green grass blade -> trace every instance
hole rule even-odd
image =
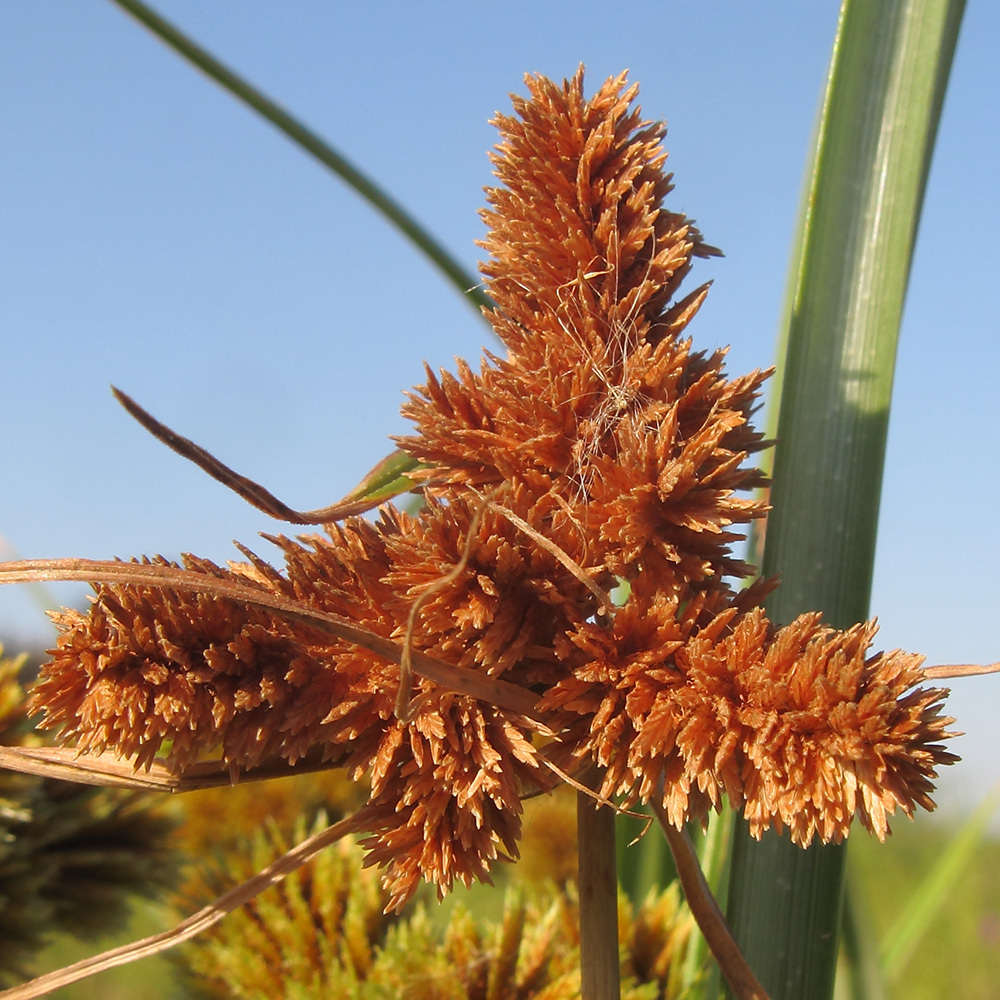
[[[179,30],[140,0],[111,0],[115,4],[135,18],[166,44],[245,104],[257,112],[299,146],[336,174],[411,241],[444,275],[479,314],[481,307],[492,307],[492,300],[482,291],[478,277],[469,272],[400,204],[327,142]]]
[[[878,940],[871,913],[865,902],[866,897],[850,863],[848,869],[841,926],[842,944],[836,984],[836,998],[843,997],[847,1000],[887,1000],[886,986],[878,951]]]
[[[639,906],[650,891],[662,889],[676,878],[676,871],[668,845],[657,825],[650,826],[640,818],[620,814],[616,819],[616,861],[619,884],[634,906]]]
[[[1000,806],[1000,788],[997,788],[985,799],[964,824],[913,894],[912,898],[901,908],[895,923],[886,934],[881,944],[880,953],[884,978],[891,984],[897,982],[932,921],[939,913],[961,872],[972,860],[987,831],[989,823]]]
[[[699,857],[706,881],[720,907],[725,909],[729,870],[730,846],[735,815],[728,803],[724,803],[721,813],[711,816],[708,828],[700,846]],[[706,940],[700,932],[696,931],[689,942],[684,964],[682,983],[685,991],[690,990],[692,995],[706,965],[710,969],[699,994],[707,1000],[715,1000],[720,994],[720,976],[718,966],[712,961]]]
[[[957,0],[844,0],[810,171],[799,240],[793,259],[779,359],[777,423],[772,419],[769,435],[777,439],[763,572],[782,574],[782,584],[766,605],[773,620],[782,624],[801,612],[820,609],[830,624],[842,628],[867,617],[879,498],[897,336],[929,161],[964,3]],[[827,1000],[833,991],[845,855],[841,847],[817,845],[805,852],[775,835],[754,843],[741,820],[735,836],[728,917],[751,965],[775,1000]]]

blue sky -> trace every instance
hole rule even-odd
[[[480,320],[400,237],[327,172],[104,0],[6,0],[0,7],[0,342],[2,350],[0,557],[115,556],[191,551],[224,561],[235,537],[268,552],[255,533],[278,527],[147,436],[113,401],[107,386],[117,384],[169,424],[297,507],[318,507],[340,497],[391,447],[386,436],[406,429],[398,411],[402,390],[421,380],[423,361],[450,367],[455,356],[476,357],[487,336]],[[716,282],[690,332],[702,348],[730,344],[732,372],[770,365],[803,171],[837,20],[834,0],[566,3],[512,0],[502,5],[452,0],[432,4],[161,0],[158,9],[322,134],[409,207],[473,270],[495,110],[507,110],[527,71],[563,78],[584,62],[591,86],[628,67],[647,117],[667,119],[674,208],[687,212],[727,257],[699,264],[695,279]],[[1000,226],[997,108],[1000,5],[971,0],[963,26],[928,190],[899,351],[872,607],[882,623],[881,643],[927,653],[930,663],[1000,660],[993,510],[998,495],[996,237]],[[955,746],[967,759],[942,780],[944,801],[976,796],[1000,778],[993,738],[1000,678],[957,681],[951,708],[968,735]],[[0,637],[47,643],[52,634],[31,590],[0,592]],[[80,602],[82,589],[57,586],[48,600]]]

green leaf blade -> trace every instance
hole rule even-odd
[[[464,268],[457,260],[407,209],[328,142],[178,29],[141,0],[111,0],[118,6],[146,27],[158,38],[240,101],[259,114],[294,143],[338,176],[410,241],[449,281],[478,314],[493,306],[492,300],[481,289],[479,280]]]
[[[879,501],[897,337],[931,152],[964,3],[956,0],[844,0],[810,171],[799,239],[793,258],[779,353],[779,371],[768,437],[777,439],[763,573],[781,575],[782,584],[766,603],[771,620],[784,624],[800,613],[820,609],[830,625],[843,628],[868,617]],[[750,962],[774,1000],[827,1000],[832,994],[844,876],[844,847],[817,844],[805,851],[774,835],[753,842],[742,822],[735,836],[729,907],[730,923]]]

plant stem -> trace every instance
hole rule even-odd
[[[577,792],[577,800],[581,974],[581,1000],[618,1000],[620,993],[619,952],[617,910],[617,883],[615,841],[615,814],[611,808],[596,804],[593,798],[583,792]]]

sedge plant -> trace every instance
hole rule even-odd
[[[181,566],[162,559],[25,561],[0,567],[4,582],[73,578],[96,582],[91,611],[59,614],[59,642],[33,691],[31,706],[72,750],[28,755],[4,752],[0,765],[124,785],[175,790],[334,767],[369,781],[367,801],[169,933],[4,994],[23,998],[193,936],[345,835],[360,835],[368,863],[382,867],[386,910],[399,911],[424,881],[444,896],[455,884],[486,880],[499,857],[517,858],[523,799],[569,781],[580,793],[581,990],[587,999],[616,995],[619,940],[611,810],[649,804],[667,836],[686,898],[736,995],[764,998],[766,989],[743,959],[707,889],[685,830],[729,802],[755,837],[786,830],[795,849],[843,842],[855,819],[883,838],[892,813],[928,807],[937,767],[952,762],[943,690],[928,683],[955,668],[924,668],[919,655],[874,650],[874,626],[863,617],[825,622],[815,608],[769,613],[777,581],[761,577],[733,551],[741,530],[768,515],[764,475],[752,459],[769,445],[751,423],[767,371],[730,377],[721,352],[699,353],[687,331],[708,290],[681,288],[696,262],[717,254],[686,217],[670,210],[662,127],[643,119],[623,73],[586,96],[582,70],[561,85],[532,76],[512,115],[500,115],[495,187],[487,193],[487,317],[507,353],[447,374],[428,371],[403,408],[414,430],[345,503],[297,512],[161,423],[122,392],[118,399],[147,429],[267,513],[296,524],[322,523],[323,535],[269,537],[285,561],[281,570],[248,549],[226,568],[189,555]],[[414,514],[384,502],[374,521],[359,515],[404,488],[419,491],[424,505]],[[737,852],[734,905],[743,905]]]

